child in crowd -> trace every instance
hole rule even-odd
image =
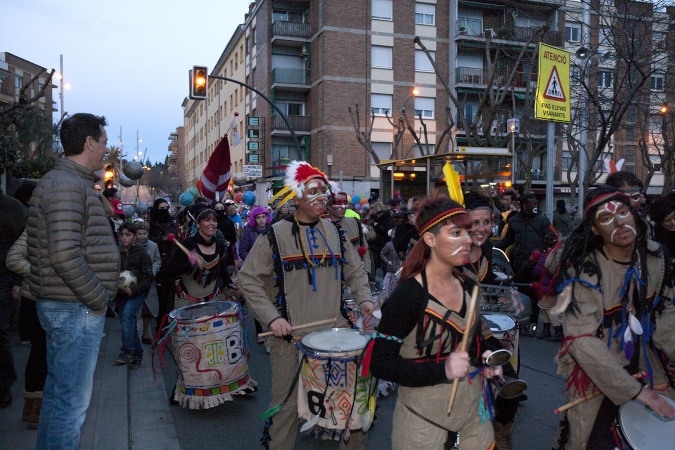
[[[150,319],[157,316],[159,311],[159,304],[156,287],[154,279],[161,267],[161,257],[158,246],[156,243],[148,239],[149,231],[149,224],[144,221],[135,222],[137,227],[136,240],[137,244],[146,250],[151,260],[152,264],[153,280],[147,296],[142,307],[143,330],[142,337],[142,343],[147,344],[152,344],[152,340],[149,335],[149,329]]]
[[[119,227],[121,263],[121,272],[131,271],[138,281],[127,286],[119,285],[116,300],[118,305],[122,330],[122,343],[121,352],[115,360],[117,364],[128,364],[132,368],[139,368],[142,360],[143,350],[138,334],[136,319],[136,312],[144,302],[154,277],[151,259],[143,248],[135,242],[137,230],[136,224],[131,223],[124,223]]]

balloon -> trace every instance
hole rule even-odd
[[[182,194],[181,194],[179,198],[179,203],[183,206],[187,206],[191,205],[194,201],[194,197],[190,192],[186,192]]]
[[[256,196],[254,192],[252,191],[246,191],[243,195],[243,200],[247,205],[252,206],[255,204],[256,200]]]
[[[355,208],[357,211],[361,211],[362,207],[360,204],[356,204],[355,207]]]
[[[233,175],[233,183],[238,186],[242,186],[246,184],[247,184],[247,176],[242,173],[237,173]]]
[[[201,196],[202,192],[203,194],[203,187],[202,182],[201,180],[197,180],[196,183],[196,187]]]
[[[195,199],[200,196],[200,194],[199,190],[195,187],[192,187],[188,188],[187,192],[189,192],[194,198]]]
[[[356,204],[360,203],[361,197],[358,195],[353,195],[350,200]]]
[[[239,192],[235,194],[234,197],[235,202],[240,203],[242,201],[244,194],[241,192]]]
[[[140,162],[136,161],[131,161],[123,166],[123,172],[129,179],[134,180],[138,180],[143,176],[144,170],[143,166]]]
[[[132,180],[123,174],[122,174],[119,179],[119,183],[124,187],[130,187],[135,186],[136,182],[133,180]]]
[[[352,197],[351,196],[347,196],[347,198],[348,202],[352,202]]]
[[[136,212],[140,215],[146,214],[148,211],[148,206],[146,202],[142,201],[140,201],[140,202],[136,204]]]
[[[135,211],[133,206],[131,205],[124,205],[123,207],[124,211],[125,219],[129,219],[133,217]]]
[[[366,198],[361,198],[360,202],[359,203],[360,205],[364,205],[364,204],[368,203],[368,199]]]

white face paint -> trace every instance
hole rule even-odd
[[[603,240],[611,244],[624,245],[628,245],[632,243],[637,235],[635,220],[628,206],[618,201],[610,201],[600,206],[597,211],[595,217],[595,224],[597,229]]]

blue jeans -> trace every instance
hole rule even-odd
[[[54,301],[41,299],[37,301],[38,316],[46,334],[48,375],[45,382],[36,447],[38,449],[56,448],[63,449],[77,449],[80,438],[80,428],[85,419],[85,414],[90,402],[93,384],[93,376],[96,366],[105,319],[105,315],[96,315],[81,303]]]
[[[120,302],[120,319],[122,331],[122,351],[130,352],[139,357],[143,356],[143,349],[139,338],[136,315],[138,310],[143,304],[146,298],[146,293]]]

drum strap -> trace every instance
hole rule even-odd
[[[425,417],[413,409],[401,400],[401,403],[412,413],[426,422],[430,424],[448,432],[448,441],[453,436],[454,436],[453,440],[457,439],[456,438],[457,432],[449,429]]]

